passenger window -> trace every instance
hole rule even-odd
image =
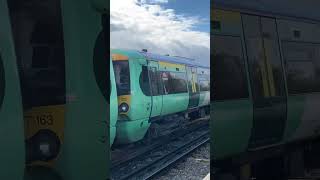
[[[205,74],[200,74],[198,75],[199,79],[200,89],[201,92],[206,91],[210,91],[210,80],[209,75]]]
[[[226,100],[244,98],[248,98],[248,91],[247,82],[244,63],[241,41],[240,37],[233,36],[213,35],[213,40],[214,44],[211,46],[213,54],[212,55],[211,76],[214,82],[212,91],[214,100]]]
[[[289,94],[294,94],[316,92],[320,92],[320,44],[305,43],[291,42],[282,42],[283,52],[286,65],[287,73],[286,71],[288,90]]]
[[[165,94],[173,94],[182,93],[186,93],[188,92],[186,78],[186,73],[182,72],[162,72],[161,76],[163,81],[164,89]]]

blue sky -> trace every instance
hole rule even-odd
[[[177,14],[183,14],[187,16],[199,16],[203,21],[199,24],[195,26],[194,30],[196,30],[210,33],[210,0],[168,0],[168,3],[164,3],[163,6],[166,8],[173,9],[175,10]]]
[[[133,49],[137,50],[146,49],[150,52],[158,54],[169,54],[173,56],[180,56],[192,58],[204,65],[210,65],[210,0],[130,0],[110,0],[110,44],[111,48],[129,49]]]

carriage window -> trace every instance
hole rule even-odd
[[[161,75],[164,87],[164,93],[167,94],[185,93],[188,92],[187,87],[186,77],[186,73],[182,72],[162,72]]]
[[[199,79],[200,89],[201,92],[206,91],[210,91],[210,80],[209,75],[204,74],[200,74],[198,75]]]
[[[210,82],[208,81],[200,81],[200,90],[201,92],[206,91],[210,91]]]
[[[213,98],[215,100],[223,100],[243,98],[248,98],[248,92],[246,76],[243,55],[240,37],[227,36],[213,35],[213,51],[211,74],[214,83],[212,88]]]
[[[144,95],[149,96],[151,95],[149,82],[148,67],[146,66],[142,66],[142,70],[140,75],[139,82],[141,89]]]
[[[320,92],[320,45],[308,43],[288,42],[283,42],[283,52],[286,65],[287,72],[286,73],[287,77],[287,81],[289,94],[293,94],[315,92]]]
[[[125,95],[129,95],[130,93],[130,77],[129,62],[127,61],[113,61],[114,70],[116,83],[117,91],[118,96]]]

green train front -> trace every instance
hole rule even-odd
[[[265,157],[254,152],[271,147],[280,147],[285,144],[293,142],[302,142],[320,135],[320,113],[319,109],[320,98],[319,55],[320,49],[319,22],[309,22],[303,19],[296,19],[274,16],[270,14],[263,16],[254,12],[231,11],[223,8],[212,11],[212,25],[211,37],[213,42],[212,51],[212,74],[214,85],[212,89],[213,94],[211,119],[212,123],[212,133],[211,156],[213,160],[220,161],[242,157],[249,162],[252,154],[258,155],[257,159]]]
[[[107,22],[107,2],[98,0],[88,1],[74,1],[70,0],[64,1],[56,0],[40,1],[0,0],[0,22],[1,26],[0,35],[1,39],[0,44],[0,100],[3,100],[0,113],[1,118],[0,123],[0,131],[2,135],[0,141],[3,145],[0,168],[0,179],[87,179],[94,177],[101,179],[106,179],[108,175],[107,162],[107,153],[106,149],[109,136],[107,121],[107,102],[108,96],[107,41],[105,37],[107,33],[103,29]],[[86,164],[92,164],[89,168]]]
[[[116,83],[115,79],[114,70],[112,64],[112,59],[110,56],[110,108],[109,106],[110,114],[110,147],[113,143],[115,138],[116,132],[116,124],[118,117],[118,101],[117,96]]]
[[[173,61],[168,61],[168,59],[174,59],[179,60],[179,58],[164,56],[158,56],[143,52],[124,50],[111,50],[117,88],[119,111],[119,115],[116,128],[116,138],[115,143],[120,144],[125,144],[137,141],[143,139],[152,123],[158,120],[163,116],[178,113],[188,113],[189,110],[193,110],[203,111],[208,108],[210,97],[209,89],[210,89],[209,69],[189,64],[180,63]]]

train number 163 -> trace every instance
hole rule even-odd
[[[37,121],[38,125],[53,125],[53,116],[51,115],[38,115],[40,116],[36,116]]]

